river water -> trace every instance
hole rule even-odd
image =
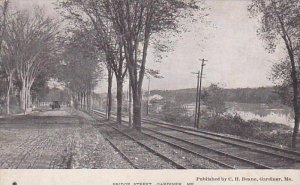
[[[237,113],[239,115],[245,120],[249,120],[253,119],[268,122],[278,123],[286,125],[293,127],[294,124],[293,119],[293,112],[291,108],[283,106],[272,106],[264,104],[254,104],[244,103],[230,102],[226,102],[227,112],[227,113],[232,114],[232,115]]]

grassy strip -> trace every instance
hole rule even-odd
[[[228,115],[224,116],[221,116],[210,118],[200,127],[204,129],[215,132],[234,135],[242,137],[242,138],[260,140],[265,142],[269,142],[277,144],[286,146],[290,146],[290,144],[292,133],[292,128],[288,126],[282,124],[274,123],[264,122],[257,120],[252,120],[246,121],[242,119],[239,115]]]
[[[292,134],[292,128],[288,126],[282,124],[266,122],[261,121],[257,120],[252,120],[246,121],[242,119],[239,115],[219,115],[221,116],[216,116],[208,118],[201,119],[200,124],[200,128],[206,130],[219,133],[228,134],[241,137],[241,138],[267,142],[290,147],[291,140]],[[193,127],[194,123],[194,118],[190,117],[183,118],[182,116],[174,115],[173,116],[167,115],[155,115],[155,117],[168,122],[183,126],[189,126]]]

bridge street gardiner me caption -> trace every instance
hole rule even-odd
[[[131,183],[127,182],[129,183],[113,183],[113,185],[182,185],[182,183]]]

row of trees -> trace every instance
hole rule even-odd
[[[10,98],[13,86],[18,93],[20,107],[26,112],[27,108],[31,106],[32,102],[32,95],[31,90],[35,83],[37,85],[42,84],[40,80],[46,81],[48,76],[46,69],[49,70],[51,66],[55,65],[57,58],[58,46],[57,42],[58,28],[58,24],[52,19],[46,16],[41,8],[36,7],[33,12],[26,10],[15,10],[10,7],[11,3],[9,0],[5,0],[1,6],[0,58],[1,62],[0,64],[2,77],[5,79],[6,89],[6,111],[8,115],[10,112]],[[39,79],[37,79],[41,76],[45,77]]]
[[[92,102],[92,92],[97,83],[102,76],[102,68],[101,64],[102,58],[89,43],[89,41],[87,40],[89,33],[84,32],[80,32],[77,30],[73,30],[73,32],[68,32],[69,36],[61,38],[62,49],[61,60],[61,64],[60,69],[57,69],[57,79],[62,82],[71,95],[76,109],[78,106],[86,110],[91,110]]]
[[[292,138],[292,147],[296,147],[297,136],[299,131],[300,111],[299,91],[300,71],[300,21],[300,4],[299,0],[252,0],[252,4],[248,7],[253,16],[259,17],[261,26],[258,33],[267,44],[266,49],[272,52],[276,50],[276,46],[284,46],[286,53],[286,58],[282,59],[279,63],[275,64],[273,69],[272,78],[279,87],[279,91],[284,100],[284,102],[294,107],[294,119],[295,123]]]
[[[73,94],[75,102],[90,107],[91,92],[102,73],[102,67],[106,68],[108,76],[108,110],[110,117],[112,79],[115,75],[117,87],[117,112],[118,122],[121,123],[122,107],[123,84],[126,75],[129,79],[132,93],[133,105],[133,124],[136,129],[140,129],[142,86],[144,77],[147,72],[157,75],[155,71],[146,69],[146,61],[148,48],[151,43],[150,36],[176,29],[179,19],[188,15],[189,11],[198,8],[193,1],[189,2],[173,1],[111,1],[105,0],[101,1],[91,0],[84,1],[80,0],[62,0],[58,5],[62,13],[69,23],[66,34],[58,38],[59,27],[56,21],[46,16],[41,8],[36,7],[32,13],[27,10],[14,10],[9,8],[10,0],[5,0],[1,7],[1,75],[5,80],[7,94],[6,99],[7,114],[8,113],[12,88],[17,91],[20,101],[20,107],[25,111],[32,105],[32,94],[38,95],[38,93],[33,93],[33,89],[42,90],[37,87],[32,88],[35,84],[39,85],[44,84],[51,76],[63,81],[65,85]]]
[[[277,91],[277,88],[273,87],[268,87],[246,88],[239,88],[229,89],[221,87],[220,86],[220,91],[222,91],[222,97],[223,101],[231,102],[248,103],[256,103],[273,104],[277,103],[277,104],[281,103],[281,98],[276,91]],[[192,89],[169,90],[155,90],[151,91],[151,94],[157,94],[169,100],[173,100],[178,103],[183,104],[193,103],[195,100],[196,89],[194,88],[190,88]]]
[[[47,80],[58,71],[57,78],[63,80],[66,86],[72,93],[74,101],[89,109],[91,104],[91,93],[102,73],[103,66],[107,71],[108,87],[108,118],[110,117],[111,97],[111,92],[113,76],[115,76],[117,87],[117,122],[121,123],[123,86],[126,75],[129,79],[131,95],[133,102],[133,128],[141,130],[142,96],[142,89],[143,81],[147,71],[152,72],[146,66],[149,47],[164,34],[179,31],[181,19],[189,17],[192,21],[194,10],[201,10],[201,1],[197,2],[193,0],[59,0],[58,6],[62,14],[67,21],[67,33],[59,39],[59,26],[56,20],[47,17],[41,8],[36,7],[32,13],[27,10],[15,10],[10,7],[10,0],[3,0],[0,5],[0,89],[5,83],[6,97],[6,110],[9,115],[11,92],[17,92],[21,108],[26,112],[27,108],[31,106],[32,102],[33,89],[40,90],[34,86],[44,85]],[[266,50],[275,51],[276,46],[283,44],[286,51],[286,58],[274,66],[272,78],[280,86],[279,90],[286,103],[293,106],[295,115],[295,124],[292,139],[292,146],[295,147],[299,130],[300,112],[299,89],[300,43],[300,5],[299,0],[252,0],[249,11],[260,19],[261,27],[258,32],[261,37],[267,44]],[[209,89],[219,97],[219,89],[214,85]]]
[[[122,103],[123,85],[125,76],[129,76],[130,86],[132,92],[133,106],[133,128],[141,130],[141,108],[142,88],[144,77],[147,71],[146,64],[148,50],[152,40],[160,34],[171,30],[173,31],[177,29],[181,18],[192,15],[192,11],[199,8],[193,0],[189,1],[173,0],[78,0],[61,0],[59,5],[62,15],[73,24],[72,29],[76,29],[82,32],[88,32],[91,39],[88,39],[93,46],[102,54],[108,75],[108,108],[111,104],[111,93],[112,75],[115,75],[117,87],[117,122],[120,123],[122,114]]]

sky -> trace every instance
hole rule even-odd
[[[203,70],[205,77],[203,80],[204,87],[212,83],[216,83],[229,88],[268,86],[273,84],[268,78],[272,64],[282,57],[282,53],[278,52],[270,54],[265,50],[265,44],[257,35],[257,30],[259,26],[257,19],[251,19],[247,10],[247,5],[251,2],[244,0],[213,0],[207,1],[207,5],[211,8],[209,18],[213,25],[205,25],[200,22],[195,27],[202,27],[202,32],[192,28],[191,32],[182,35],[182,39],[177,42],[175,49],[167,58],[165,58],[163,63],[157,64],[157,69],[161,68],[161,72],[165,79],[153,80],[153,88],[159,88],[172,89],[188,87],[195,87],[196,79],[191,73],[199,70],[201,63],[199,59],[203,58],[207,60],[206,65]],[[203,41],[203,37],[208,37]]]
[[[207,11],[210,15],[203,21],[198,21],[192,24],[185,24],[189,31],[181,34],[176,37],[176,41],[172,47],[174,49],[167,53],[160,63],[155,62],[154,53],[149,53],[147,60],[147,68],[158,69],[164,78],[160,79],[151,78],[150,89],[163,89],[161,90],[173,89],[192,88],[196,87],[196,76],[191,73],[200,70],[201,63],[200,59],[204,58],[207,62],[203,70],[204,71],[203,86],[207,86],[213,83],[218,84],[226,88],[258,87],[263,86],[271,86],[273,82],[268,79],[273,64],[280,60],[283,56],[283,50],[279,50],[274,53],[268,53],[265,49],[265,44],[257,35],[257,31],[259,24],[257,18],[250,18],[247,8],[250,2],[249,0],[206,0],[206,7],[211,9]],[[56,0],[12,0],[18,3],[22,7],[31,7],[34,3],[45,7],[50,15],[56,16],[57,15],[52,4]],[[103,82],[97,87],[97,91],[104,92],[107,84]],[[144,83],[144,88],[147,87],[148,79]]]

